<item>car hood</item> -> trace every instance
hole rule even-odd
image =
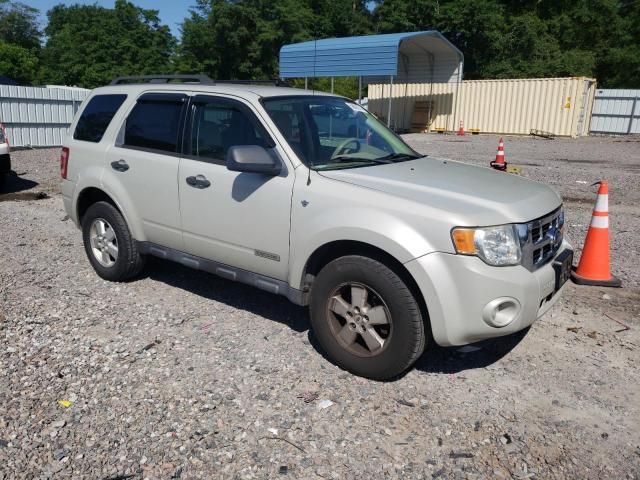
[[[434,209],[451,214],[453,222],[459,225],[477,226],[507,223],[523,223],[540,217],[561,206],[561,198],[556,192],[546,185],[526,179],[516,175],[454,161],[430,157],[424,157],[416,160],[352,169],[323,171],[319,173],[326,177],[383,192],[419,203],[430,209]]]

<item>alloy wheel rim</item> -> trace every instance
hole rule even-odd
[[[350,353],[362,357],[372,357],[381,354],[389,344],[393,331],[392,318],[386,304],[380,295],[372,288],[359,282],[348,282],[340,285],[332,292],[327,303],[327,317],[329,321],[331,332],[338,343]]]
[[[89,233],[91,249],[95,259],[104,267],[112,267],[116,262],[118,258],[118,244],[114,229],[107,221],[101,218],[97,218],[92,222]]]

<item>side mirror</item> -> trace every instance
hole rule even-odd
[[[231,171],[257,173],[266,175],[275,176],[279,175],[282,169],[282,165],[274,152],[267,151],[264,147],[255,145],[242,145],[240,146],[234,146],[229,148],[226,155],[226,163],[227,169]]]

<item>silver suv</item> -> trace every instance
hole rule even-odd
[[[94,90],[86,100],[70,129],[61,154],[62,191],[66,212],[82,230],[87,257],[98,275],[110,281],[123,281],[139,275],[149,254],[285,296],[298,305],[309,306],[312,331],[332,361],[353,373],[375,379],[389,379],[407,370],[422,353],[429,338],[444,346],[465,344],[520,331],[542,316],[557,299],[570,271],[573,251],[563,238],[564,218],[560,197],[550,187],[512,175],[417,153],[361,106],[343,97],[297,89],[243,84],[217,84],[204,76],[118,78],[109,86]]]

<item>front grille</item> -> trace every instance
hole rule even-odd
[[[549,214],[528,223],[519,225],[520,239],[522,246],[522,263],[529,271],[534,271],[549,262],[555,255],[561,246],[563,238],[564,214],[562,206]]]

